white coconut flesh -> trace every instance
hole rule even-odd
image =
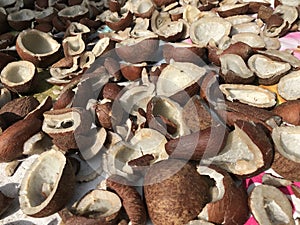
[[[166,96],[168,97],[173,95],[189,87],[198,81],[205,75],[206,71],[205,69],[196,65],[192,63],[184,62],[175,62],[171,60],[170,64],[162,70],[161,74],[158,78],[156,86],[157,95]]]
[[[230,33],[246,33],[244,32],[249,33],[249,32],[252,33],[259,34],[261,30],[259,26],[254,22],[249,22],[251,23],[246,23],[234,25],[233,28],[232,32]]]
[[[190,31],[190,35],[192,42],[198,44],[201,46],[205,46],[212,40],[217,43],[224,37],[229,35],[230,34],[231,26],[232,26],[230,22],[229,22],[224,19],[217,17],[204,17],[198,20],[197,20],[191,24]]]
[[[262,108],[266,108],[274,106],[276,103],[276,94],[266,89],[254,85],[250,85],[228,84],[220,84],[220,89],[229,101],[239,100],[242,103]]]
[[[272,130],[272,138],[275,145],[280,154],[289,159],[295,162],[300,163],[300,150],[299,152],[300,146],[300,126],[292,126],[290,127],[277,127]]]
[[[26,173],[23,179],[21,184],[19,198],[20,202],[20,206],[23,212],[28,215],[32,215],[37,213],[47,206],[56,192],[59,183],[66,163],[66,159],[64,155],[60,152],[55,150],[49,150],[49,151],[42,153],[33,163]]]
[[[211,202],[215,202],[223,198],[223,197],[225,193],[225,188],[223,182],[224,176],[220,173],[213,169],[205,166],[200,166],[197,168],[197,172],[201,175],[207,176],[215,181],[215,185],[212,187],[211,192],[211,198],[212,198]]]
[[[35,13],[31,10],[27,9],[23,9],[19,11],[18,11],[8,14],[7,20],[10,21],[29,21],[34,19],[35,17]]]
[[[167,159],[168,155],[164,147],[167,142],[167,140],[164,135],[157,131],[149,128],[143,128],[136,132],[132,139],[131,138],[130,142],[133,146],[136,149],[140,149],[144,155],[147,154],[151,154],[154,156],[155,160],[154,159],[155,162],[161,160]]]
[[[287,72],[291,69],[291,65],[289,63],[276,61],[272,60],[269,58],[265,56],[257,54],[255,54],[250,57],[248,61],[249,68],[254,72],[255,72],[258,77],[265,79],[270,78],[274,76],[283,74]]]
[[[162,96],[158,96],[160,97],[156,97],[152,100],[153,108],[151,113],[152,113],[154,117],[159,116],[159,115],[164,117],[174,123],[177,127],[176,132],[171,136],[176,137],[186,135],[188,135],[190,132],[183,120],[182,112],[182,108],[177,102],[173,101],[172,100]]]
[[[235,15],[233,16],[227,17],[224,19],[228,21],[234,26],[239,24],[243,24],[252,22],[254,19],[254,17],[246,15]]]
[[[246,33],[239,33],[232,36],[232,41],[235,42],[242,42],[247,44],[253,48],[263,48],[265,47],[265,43],[261,36],[260,36],[257,34],[249,32],[244,32]]]
[[[145,13],[152,9],[154,6],[152,2],[148,0],[149,1],[143,0],[145,1],[141,1],[138,5],[136,11],[141,14]]]
[[[43,124],[42,129],[45,133],[63,133],[73,131],[80,125],[81,117],[80,112],[71,111],[70,112],[62,113],[64,114],[50,115],[45,113],[44,116],[44,120]]]
[[[300,67],[300,60],[289,52],[287,51],[280,51],[276,49],[267,49],[269,50],[260,51],[259,49],[258,53],[266,55],[271,57],[275,57],[280,59],[282,61],[290,63],[294,68]]]
[[[280,225],[284,224],[289,225],[295,224],[292,213],[292,207],[287,197],[278,189],[272,186],[266,185],[259,185],[254,188],[251,194],[249,203],[252,213],[259,224],[270,225]]]
[[[160,35],[166,37],[170,37],[184,31],[184,26],[183,22],[178,21],[174,21],[172,22],[167,23],[160,27],[158,31],[156,32]]]
[[[87,13],[88,11],[89,10],[85,7],[80,5],[76,5],[68,7],[67,7],[63,9],[58,12],[58,16],[63,17],[72,17],[80,15],[83,15]]]
[[[23,31],[19,36],[17,40],[17,43],[22,50],[26,53],[40,57],[53,54],[53,53],[57,52],[61,45],[48,34],[37,30],[30,30],[28,31]]]
[[[248,68],[241,56],[234,54],[225,54],[220,56],[221,68],[222,73],[225,74],[229,72],[230,71],[232,71],[239,76],[243,78],[248,78],[253,76],[253,72],[250,70]]]
[[[235,126],[235,130],[229,133],[226,144],[223,150],[216,156],[208,159],[208,161],[220,166],[226,170],[235,174],[243,175],[252,173],[256,171],[264,165],[264,161],[262,152],[260,150],[257,145],[255,145],[248,135],[242,130],[239,127]]]
[[[17,62],[12,62],[6,65],[3,69],[1,73],[1,82],[8,85],[9,86],[16,86],[22,84],[24,84],[33,79],[34,76],[36,71],[34,64],[28,61],[15,61]]]
[[[81,199],[80,200],[73,209],[76,215],[96,218],[103,217],[107,217],[119,212],[122,206],[122,204],[120,198],[115,193],[105,190],[93,190],[87,194]]]
[[[278,92],[280,96],[287,100],[295,100],[300,98],[300,71],[295,71],[286,75],[279,80],[278,87]]]

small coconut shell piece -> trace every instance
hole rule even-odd
[[[75,176],[71,164],[64,155],[64,154],[59,151],[54,150],[50,150],[41,154],[33,163],[26,172],[26,173],[22,180],[19,195],[20,207],[23,213],[29,216],[36,217],[45,217],[54,214],[63,208],[69,201],[73,194],[75,182]]]
[[[248,63],[249,68],[257,75],[259,83],[265,85],[271,85],[277,83],[280,79],[282,77],[291,69],[291,65],[289,63],[285,62],[281,62],[273,60],[265,56],[258,54],[254,54],[249,58]]]
[[[273,147],[267,135],[262,127],[252,122],[240,121],[236,121],[234,130],[228,136],[227,142],[225,146],[221,152],[216,156],[211,158],[210,161],[214,164],[219,165],[226,170],[240,177],[251,177],[257,175],[270,167],[273,161],[274,151]]]
[[[300,100],[290,100],[292,101],[287,101],[281,104],[276,106],[273,110],[274,113],[282,117],[282,120],[290,124],[292,124],[298,126],[300,125]]]
[[[261,87],[253,85],[231,84],[222,84],[220,85],[220,89],[225,95],[227,100],[232,101],[236,100],[242,103],[250,105],[261,108],[269,108],[275,105],[276,103],[276,97],[275,93]]]
[[[134,63],[138,63],[146,61],[152,61],[156,58],[157,52],[159,45],[159,41],[156,37],[155,35],[151,37],[130,38],[116,44],[116,48],[115,50],[118,56],[122,59],[127,62]]]
[[[239,3],[237,4],[224,4],[217,8],[217,13],[222,17],[227,17],[237,15],[245,14],[247,11],[248,13],[249,5],[248,3]]]
[[[92,118],[89,111],[87,111],[81,108],[74,108],[70,108],[60,109],[48,111],[43,114],[44,118],[42,130],[46,133],[53,138],[53,143],[63,150],[74,149],[78,149],[77,141],[76,137],[79,135],[83,135],[89,131],[91,127],[92,122]],[[85,140],[80,139],[81,142]],[[84,143],[80,143],[81,145]]]
[[[110,14],[110,15],[106,17],[106,22],[105,20],[106,25],[110,27],[112,30],[117,31],[121,31],[125,30],[125,28],[129,27],[133,21],[133,13],[128,10],[124,12],[123,12],[120,17],[118,13],[115,12]]]
[[[220,74],[226,83],[235,83],[244,84],[251,83],[253,82],[255,78],[254,74],[247,66],[245,62],[241,56],[234,54],[222,54],[219,59],[221,64]]]
[[[245,188],[241,185],[236,184],[228,172],[218,167],[212,165],[208,167],[204,166],[199,166],[197,170],[200,175],[207,176],[214,181],[214,185],[211,188],[211,195],[212,200],[207,204],[198,217],[206,220],[214,224],[225,224],[229,225],[234,224],[244,224],[247,220],[249,216],[248,197],[247,193]],[[239,210],[235,210],[237,205],[239,206]]]
[[[82,38],[82,36],[83,35],[79,34],[75,36],[70,36],[64,39],[62,43],[63,48],[65,57],[73,57],[82,54],[85,49],[85,43]]]
[[[232,40],[234,43],[237,42],[242,42],[247,44],[251,47],[255,49],[261,49],[265,48],[265,43],[262,37],[257,34],[249,32],[244,32],[246,33],[239,33],[235,34],[232,36]]]
[[[34,21],[35,15],[34,11],[29,9],[21,9],[21,10],[8,14],[7,19],[9,26],[18,31],[21,31],[30,28],[33,21]]]
[[[194,64],[189,62],[175,62],[173,61],[163,69],[158,78],[156,86],[156,90],[158,95],[163,95],[174,99],[180,101],[178,102],[183,102],[188,100],[190,96],[194,95],[196,90],[198,90],[198,86],[197,82],[201,80],[204,76],[207,70]]]
[[[292,185],[292,181],[284,179],[284,178],[273,176],[272,174],[266,173],[265,173],[262,178],[262,183],[266,185],[270,185],[276,187],[283,187]]]
[[[300,156],[297,149],[299,148],[300,128],[299,126],[292,126],[290,127],[285,126],[273,128],[272,135],[272,139],[275,145],[276,151],[274,161],[271,168],[286,179],[298,181],[299,179],[299,172],[300,160]]]
[[[299,87],[300,83],[300,71],[294,71],[284,76],[279,80],[277,88],[278,92],[280,96],[287,100],[295,100],[300,98],[300,91]]]
[[[181,21],[172,21],[170,22],[165,24],[160,27],[156,32],[156,33],[162,41],[175,42],[181,40],[183,36],[185,30],[184,23]]]
[[[181,43],[174,42],[176,43],[166,43],[163,47],[163,55],[167,63],[170,63],[171,59],[172,59],[177,62],[191,62],[197,65],[202,65],[205,63],[203,59],[205,58],[206,53],[206,49],[200,47],[196,45],[180,42]]]
[[[197,44],[201,46],[206,46],[212,39],[215,43],[219,43],[223,38],[228,36],[230,34],[231,28],[232,27],[231,23],[222,18],[216,17],[203,17],[200,19],[195,21],[191,24],[190,31],[190,37],[193,43]]]
[[[36,80],[36,72],[37,74],[36,68],[34,64],[28,61],[22,60],[18,61],[12,62],[6,65],[1,72],[1,76],[0,79],[3,84],[10,90],[14,92],[21,93],[27,93],[31,91],[32,91],[34,85]]]
[[[55,39],[47,33],[43,32],[33,29],[28,29],[30,30],[25,30],[20,33],[17,38],[16,45],[16,49],[19,55],[22,59],[30,61],[38,67],[47,67],[52,64],[59,59],[60,55],[59,51],[61,46]]]
[[[89,224],[96,224],[111,225],[116,224],[122,205],[121,200],[118,195],[112,192],[107,190],[96,189],[87,193],[79,200],[74,204],[70,210],[64,209],[59,213],[65,225],[84,224],[84,225]]]
[[[144,203],[140,195],[136,189],[134,188],[136,187],[131,186],[126,179],[120,176],[116,175],[111,175],[113,176],[108,177],[106,181],[106,185],[108,189],[115,191],[122,200],[122,204],[127,214],[131,224],[134,225],[145,225],[147,221],[147,217],[146,208]]]
[[[260,224],[268,225],[277,224],[283,224],[294,225],[295,221],[293,217],[292,207],[287,197],[280,190],[275,187],[267,185],[257,185],[250,194],[249,199],[249,204],[251,212],[256,220]]]
[[[58,12],[58,17],[64,21],[68,21],[68,20],[72,22],[78,21],[83,18],[88,16],[89,10],[83,5],[76,5],[72,6],[66,7],[62,9]]]
[[[198,173],[194,165],[186,161],[172,159],[168,159],[157,163],[151,166],[146,175],[144,181],[144,193],[149,215],[153,223],[157,225],[185,224],[196,218],[206,204],[210,201],[209,195],[209,185],[206,178]]]
[[[109,99],[113,101],[117,99],[123,88],[123,87],[117,84],[117,83],[110,82],[106,84],[103,87],[102,91],[102,95],[103,99]]]
[[[152,1],[150,0],[141,0],[143,1],[138,1],[138,3],[136,7],[136,10],[134,10],[134,13],[136,17],[147,18],[151,18],[153,11],[154,13],[155,7]]]
[[[175,158],[200,161],[201,159],[215,156],[222,150],[225,145],[228,136],[228,132],[224,126],[220,124],[214,125],[205,129],[171,140],[166,143],[165,148],[170,158]]]
[[[143,62],[145,63],[130,64],[132,63],[121,63],[120,67],[123,77],[124,77],[128,80],[133,81],[140,79],[142,74],[143,69],[147,66],[147,63]]]

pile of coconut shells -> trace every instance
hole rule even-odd
[[[29,159],[34,159],[18,182],[18,206],[25,219],[57,216],[57,224],[106,225],[207,225],[211,224],[244,225],[251,216],[261,225],[282,224],[291,225],[296,223],[291,202],[278,187],[291,186],[296,196],[300,197],[300,188],[294,182],[300,181],[300,60],[294,56],[292,51],[282,51],[279,37],[300,30],[299,10],[300,0],[278,0],[159,0],[0,0],[0,161],[6,177],[13,177]],[[0,223],[11,215],[10,204],[15,200],[0,191]],[[245,181],[264,172],[263,183],[246,192]]]

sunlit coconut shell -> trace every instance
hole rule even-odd
[[[256,49],[261,49],[265,47],[265,43],[261,36],[260,36],[257,34],[249,32],[244,32],[246,33],[241,33],[235,34],[232,36],[232,40],[234,43],[237,42],[242,42],[247,44],[253,48]]]
[[[58,12],[58,17],[65,21],[70,20],[71,22],[76,21],[78,21],[83,18],[88,16],[89,10],[85,6],[81,5],[73,5],[75,6],[70,6],[63,9]]]
[[[251,83],[253,82],[255,78],[254,74],[247,66],[245,62],[241,56],[234,54],[222,54],[219,58],[221,64],[220,73],[221,77],[223,78],[226,83],[237,83],[244,84]]]
[[[133,13],[128,10],[124,12],[123,12],[120,18],[117,12],[113,13],[106,17],[106,21],[105,22],[112,30],[117,31],[121,31],[130,26],[133,21]]]
[[[79,34],[75,36],[70,36],[64,39],[62,43],[62,44],[64,51],[64,55],[67,57],[71,57],[79,55],[85,50],[85,43],[82,38],[82,36],[83,35]]]
[[[220,90],[222,91],[228,101],[238,101],[242,103],[254,106],[261,108],[268,108],[273,107],[276,103],[276,94],[268,90],[258,86],[253,85],[233,84],[221,84],[220,86]]]
[[[28,61],[20,60],[22,61],[18,61],[12,62],[6,65],[1,72],[1,76],[0,79],[3,84],[10,90],[14,92],[21,93],[26,93],[32,90],[33,90],[35,84],[36,78],[36,72],[37,74],[36,68],[34,64]]]
[[[118,56],[122,59],[127,62],[133,63],[137,63],[147,61],[154,61],[157,56],[157,52],[159,45],[159,40],[154,35],[153,37],[149,36],[151,37],[130,38],[120,42],[116,44],[116,48],[115,50]]]
[[[244,32],[251,33],[260,34],[261,30],[261,29],[257,23],[253,22],[248,22],[250,23],[244,23],[235,25],[234,24],[232,28],[231,35],[233,35],[239,33],[246,33]]]
[[[145,18],[149,18],[151,17],[153,12],[155,9],[155,7],[152,1],[150,0],[140,0],[142,1],[138,1],[137,5],[134,11],[135,16],[138,17]]]
[[[237,4],[224,4],[217,8],[217,12],[221,17],[225,17],[237,15],[245,14],[247,11],[248,13],[249,5],[248,3],[239,3]]]
[[[249,216],[248,197],[246,190],[243,186],[236,183],[232,178],[229,173],[222,169],[213,165],[208,166],[199,166],[197,169],[198,173],[204,176],[207,176],[215,182],[211,188],[211,201],[206,205],[202,211],[197,217],[210,222],[214,224],[224,224],[228,225],[233,224],[244,224],[247,220]],[[239,207],[239,210],[236,208]]]
[[[231,28],[232,27],[231,23],[227,21],[224,19],[217,17],[203,17],[200,19],[195,21],[191,24],[190,31],[190,37],[193,43],[197,44],[201,46],[205,46],[212,40],[217,43],[222,39],[230,34]]]
[[[230,22],[233,26],[241,24],[253,22],[255,18],[249,15],[236,15],[234,16],[226,17],[225,19]]]
[[[268,185],[259,185],[254,188],[250,194],[249,199],[249,205],[252,213],[256,221],[260,224],[270,225],[273,224],[285,224],[294,225],[295,221],[293,218],[293,211],[292,206],[289,200],[285,194],[281,192],[278,188]]]
[[[8,22],[11,27],[16,30],[19,31],[29,28],[30,28],[33,21],[35,17],[35,12],[29,9],[21,9],[21,10],[8,14],[7,19]]]
[[[251,177],[257,175],[266,170],[269,169],[273,161],[274,152],[272,144],[269,138],[264,130],[261,125],[246,121],[236,121],[234,125],[235,129],[229,133],[226,144],[222,151],[216,156],[207,161],[217,165],[231,173],[235,174],[236,176],[243,177]]]
[[[280,96],[287,100],[295,100],[300,98],[300,91],[299,87],[300,83],[300,72],[298,71],[294,71],[284,76],[279,80],[278,87],[278,92]]]
[[[184,31],[184,23],[181,21],[172,21],[161,26],[156,32],[160,39],[164,41],[173,42],[179,41],[183,37]]]
[[[185,43],[182,42],[178,43],[166,43],[163,47],[163,55],[167,63],[170,63],[171,59],[178,62],[191,62],[199,66],[205,64],[204,59],[205,59],[206,49],[193,44]]]
[[[30,61],[38,67],[47,67],[59,59],[60,55],[60,49],[61,45],[47,33],[43,32],[34,29],[30,29],[21,32],[17,38],[16,45],[16,49],[18,53],[22,59]]]
[[[274,161],[272,165],[272,169],[276,171],[280,175],[287,179],[294,181],[300,181],[299,176],[300,156],[298,152],[300,136],[300,126],[282,126],[273,129],[272,134],[272,139],[275,145],[276,151]]]
[[[167,12],[160,12],[156,10],[152,13],[151,21],[150,19],[151,25],[151,29],[153,32],[157,32],[161,26],[162,26],[167,23],[171,22],[170,14]]]
[[[64,155],[64,154],[59,151],[54,150],[50,150],[41,154],[33,163],[29,168],[22,180],[19,195],[20,207],[23,213],[29,216],[36,217],[45,217],[54,214],[63,208],[68,202],[72,196],[75,184],[75,176],[71,165]]]
[[[271,85],[277,83],[280,79],[282,77],[291,69],[291,65],[289,63],[276,61],[269,58],[265,56],[258,54],[254,54],[249,58],[248,63],[249,68],[254,72],[259,79],[259,83],[265,85]]]
[[[84,225],[91,224],[96,224],[111,225],[116,223],[121,210],[122,204],[121,200],[118,195],[113,192],[106,190],[96,189],[88,192],[69,209],[64,209],[59,213],[65,225],[69,225],[80,224]]]

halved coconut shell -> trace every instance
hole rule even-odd
[[[89,224],[96,224],[111,225],[116,224],[119,215],[121,210],[122,204],[121,200],[118,195],[112,192],[107,190],[95,189],[87,193],[79,200],[74,204],[70,210],[65,209],[60,212],[60,215],[65,225],[82,224],[84,225]]]
[[[151,18],[153,11],[154,13],[155,7],[152,1],[150,0],[140,0],[142,1],[138,1],[137,5],[134,11],[134,13],[136,17],[147,18]]]
[[[275,187],[267,185],[259,185],[254,188],[250,194],[249,201],[249,205],[252,213],[254,217],[259,224],[269,225],[278,224],[283,224],[294,225],[295,221],[293,218],[292,206],[287,197],[280,190]]]
[[[249,5],[248,3],[239,3],[237,4],[224,4],[217,8],[217,12],[221,17],[225,17],[237,15],[245,14],[247,11],[248,13]]]
[[[210,166],[200,166],[196,169],[200,175],[207,176],[214,181],[214,185],[211,188],[211,192],[212,200],[204,208],[198,217],[215,224],[225,224],[229,225],[234,224],[244,224],[247,220],[249,216],[248,197],[246,190],[242,185],[238,185],[226,171],[218,167],[212,165]],[[239,210],[235,209],[238,205]]]
[[[38,13],[35,17],[35,18],[38,23],[52,23],[52,19],[57,15],[57,11],[56,9],[52,7],[49,7],[44,10]]]
[[[300,163],[300,156],[298,152],[300,136],[300,126],[294,126],[288,127],[283,125],[282,127],[278,127],[273,129],[272,134],[272,138],[274,142],[277,151],[277,155],[275,155],[274,163],[272,164],[272,168],[279,174],[283,176],[284,178],[292,180],[299,180],[299,172],[298,174]]]
[[[157,57],[157,52],[159,45],[159,41],[155,35],[151,37],[130,38],[116,44],[116,48],[115,50],[118,56],[122,59],[127,62],[134,63],[138,63],[146,61],[154,61]]]
[[[21,9],[21,10],[8,14],[7,19],[9,25],[14,29],[18,31],[21,31],[25,29],[30,28],[33,21],[35,17],[35,12],[29,9]]]
[[[184,32],[184,23],[181,21],[172,21],[161,26],[156,32],[160,39],[164,41],[173,42],[180,41],[178,40],[182,39]]]
[[[61,46],[55,39],[47,33],[43,32],[34,29],[30,29],[21,32],[17,38],[16,45],[16,49],[19,55],[22,59],[30,61],[38,67],[47,67],[52,64],[59,59],[60,55],[59,51]]]
[[[62,9],[58,12],[58,17],[64,21],[70,20],[71,22],[78,21],[83,18],[88,16],[89,10],[85,6],[81,5],[76,5],[72,6],[66,7]]]
[[[248,63],[249,68],[257,75],[259,79],[259,83],[265,85],[271,85],[277,83],[280,79],[282,77],[291,69],[291,65],[289,63],[276,61],[271,59],[268,57],[258,54],[254,54],[249,58]]]
[[[35,65],[28,61],[22,60],[20,61],[12,62],[6,65],[1,72],[1,76],[0,79],[3,84],[10,90],[14,92],[21,93],[26,93],[32,90],[36,80],[36,73],[37,73]]]
[[[133,21],[133,13],[128,10],[124,12],[123,12],[121,16],[121,17],[115,12],[116,13],[112,13],[107,17],[105,22],[112,30],[117,31],[121,31],[130,26]]]
[[[255,78],[254,74],[247,66],[245,62],[242,58],[241,56],[234,54],[222,54],[219,59],[221,64],[220,73],[220,74],[226,83],[237,83],[244,84],[251,83],[253,82]]]
[[[261,36],[260,36],[257,34],[249,32],[244,32],[246,33],[241,33],[235,34],[232,36],[232,40],[234,43],[237,42],[242,42],[247,44],[253,48],[256,49],[261,49],[265,47],[265,43]]]
[[[225,94],[227,100],[232,101],[236,100],[242,103],[254,106],[261,108],[268,108],[273,107],[276,103],[276,97],[275,93],[261,87],[253,85],[233,84],[222,84],[219,86],[221,91]]]
[[[217,17],[204,17],[200,19],[195,21],[191,24],[190,31],[190,37],[193,43],[197,44],[201,46],[206,46],[212,39],[215,43],[219,43],[223,38],[228,36],[230,34],[231,28],[232,27],[231,23],[227,21],[224,19]]]
[[[273,160],[274,152],[273,147],[267,135],[261,126],[257,124],[251,122],[241,121],[236,121],[234,131],[231,132],[228,137],[227,142],[223,150],[216,156],[209,159],[212,163],[218,165],[223,168],[229,172],[234,174],[240,177],[251,177],[257,175],[270,167]]]
[[[29,216],[36,217],[45,217],[54,214],[63,208],[68,202],[72,196],[75,184],[75,176],[71,165],[64,155],[64,154],[59,151],[54,150],[50,150],[43,153],[37,158],[26,172],[26,173],[22,180],[19,195],[20,207],[23,213]]]
[[[300,71],[294,71],[284,76],[279,80],[278,87],[278,92],[280,96],[287,100],[295,100],[300,98],[300,91],[299,87],[300,83]]]

